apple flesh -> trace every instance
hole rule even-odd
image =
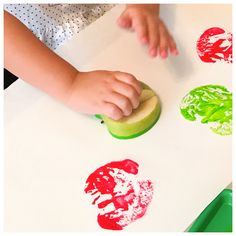
[[[155,94],[152,90],[148,89],[143,89],[141,94],[140,97],[139,101],[140,99],[140,104],[154,96],[155,96]]]
[[[117,121],[103,115],[102,118],[106,125],[110,133],[115,137],[123,139],[127,139],[136,137],[144,133],[148,130],[155,124],[159,117],[161,109],[160,102],[156,94],[149,88],[144,88],[140,96],[140,103],[139,107],[134,110],[130,116],[124,117]]]

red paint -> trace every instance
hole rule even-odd
[[[232,34],[230,33],[226,33],[223,29],[216,27],[212,27],[214,28],[207,29],[200,37],[197,42],[197,52],[200,58],[203,62],[211,63],[215,63],[217,61],[223,60],[229,63],[232,63]]]
[[[96,204],[100,212],[98,215],[97,219],[100,226],[105,229],[118,230],[122,230],[126,226],[140,218],[144,215],[151,200],[153,195],[153,185],[151,181],[147,180],[139,181],[137,178],[139,164],[131,160],[127,159],[126,160],[108,163],[94,171],[88,178],[86,182],[85,193],[89,194],[94,198],[92,204]]]

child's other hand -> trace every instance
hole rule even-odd
[[[115,120],[122,118],[123,116],[127,116],[131,114],[132,110],[138,107],[139,103],[139,97],[141,93],[141,87],[140,83],[134,76],[130,74],[117,71],[94,71],[90,72],[79,72],[73,82],[69,90],[67,102],[67,105],[80,112],[91,114],[103,114]]]
[[[177,55],[178,53],[175,42],[164,23],[159,17],[159,4],[128,4],[125,10],[118,19],[118,23],[121,27],[129,29],[130,28],[136,31],[138,37],[141,43],[148,45],[149,56],[155,57],[159,54],[162,58],[166,58],[169,50],[172,55]]]

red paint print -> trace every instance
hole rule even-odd
[[[214,28],[207,29],[200,37],[197,42],[197,52],[200,58],[203,62],[212,63],[214,63],[218,61],[223,60],[229,63],[232,63],[232,33],[226,33],[223,29],[216,27],[212,27]]]
[[[93,200],[92,204],[96,205],[99,209],[99,213],[97,217],[98,224],[104,229],[117,230],[122,230],[126,226],[140,218],[144,215],[152,199],[153,193],[153,183],[149,180],[143,180],[141,181],[137,179],[138,169],[139,165],[135,162],[126,158],[126,160],[109,163],[95,170],[88,178],[86,182],[85,193],[92,195]]]

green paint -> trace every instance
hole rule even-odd
[[[194,89],[189,92],[182,100],[180,107],[182,115],[187,119],[194,122],[197,118],[197,116],[201,117],[201,123],[206,124],[210,123],[210,129],[214,132],[221,135],[228,135],[232,134],[232,93],[222,86],[218,85],[206,85]]]

